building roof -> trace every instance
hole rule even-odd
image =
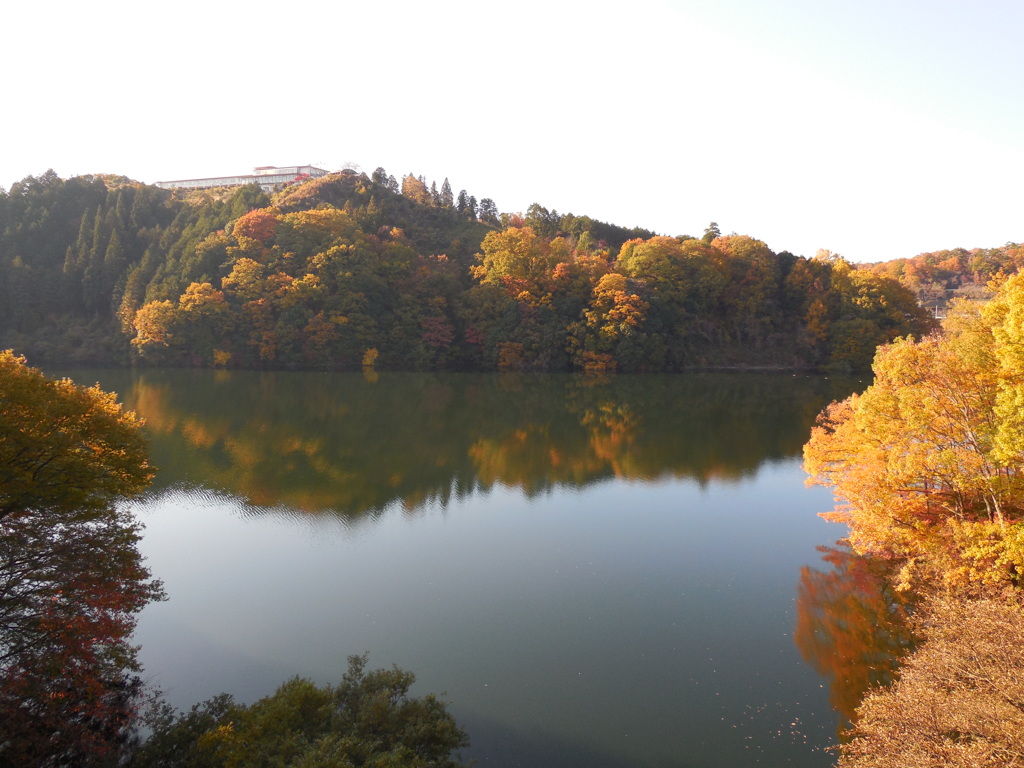
[[[282,166],[265,166],[255,167],[252,174],[159,181],[154,184],[162,188],[190,188],[194,189],[227,186],[239,186],[257,182],[266,192],[278,185],[288,183],[302,176],[317,178],[328,175],[328,171],[311,165]]]

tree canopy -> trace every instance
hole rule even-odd
[[[160,707],[151,715],[152,734],[134,756],[131,765],[142,768],[309,768],[459,768],[464,765],[452,754],[469,743],[466,734],[460,729],[445,702],[432,694],[416,697],[409,695],[416,676],[399,668],[366,670],[367,656],[350,656],[348,669],[338,685],[319,686],[304,678],[289,679],[274,694],[249,705],[236,703],[230,695],[222,695],[192,707],[186,714]]]
[[[1016,275],[1002,285],[993,301],[982,309],[964,303],[947,319],[942,332],[916,340],[905,337],[879,349],[874,364],[875,382],[864,392],[826,409],[805,448],[805,466],[812,482],[833,487],[843,506],[829,516],[850,525],[850,539],[857,551],[886,553],[906,561],[908,578],[916,565],[938,570],[949,584],[984,586],[1018,586],[1024,573],[1024,471],[1020,404],[1024,401],[1024,357],[1022,353],[1021,318],[1024,314],[1024,275]]]
[[[379,368],[427,370],[663,371],[747,367],[866,370],[876,346],[905,334],[927,332],[931,320],[896,276],[856,268],[836,256],[800,258],[745,235],[724,235],[713,223],[702,238],[662,236],[532,204],[525,214],[499,214],[495,202],[407,173],[401,185],[381,168],[370,177],[350,170],[293,184],[268,195],[255,186],[171,192],[117,177],[29,178],[0,193],[0,281],[7,298],[0,303],[0,342],[40,360],[259,368],[353,369],[372,351]]]
[[[0,519],[45,512],[86,519],[107,512],[113,500],[139,492],[147,486],[153,474],[135,413],[122,411],[114,393],[105,393],[97,386],[83,389],[68,379],[50,380],[9,351],[0,352],[0,481]]]
[[[130,733],[141,685],[134,647],[129,643],[138,611],[163,594],[159,584],[152,581],[137,548],[139,526],[119,500],[143,490],[152,474],[137,419],[97,387],[81,388],[68,380],[52,381],[9,351],[0,353],[0,763],[19,766],[98,765],[118,750]]]

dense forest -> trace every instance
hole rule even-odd
[[[524,214],[500,214],[494,203],[409,174],[400,182],[381,168],[370,176],[350,170],[292,184],[268,196],[255,185],[202,191],[165,190],[113,176],[84,176],[63,180],[51,172],[19,181],[0,197],[0,345],[44,362],[322,369],[380,368],[418,370],[657,371],[759,367],[865,371],[878,344],[932,329],[933,321],[904,282],[962,279],[903,266],[859,268],[824,250],[811,258],[775,251],[750,235],[722,235],[713,223],[701,237],[666,237],[532,205]],[[963,256],[959,262],[978,281],[1018,256],[1005,250]]]

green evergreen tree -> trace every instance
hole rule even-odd
[[[152,209],[152,200],[147,188],[143,187],[138,190],[134,196],[128,222],[128,227],[135,232],[155,226],[157,222],[156,218]]]
[[[113,210],[115,218],[115,226],[123,231],[128,227],[130,219],[130,206],[128,200],[130,196],[131,187],[119,187],[116,192]]]
[[[118,229],[115,228],[112,232],[104,257],[101,276],[102,303],[97,307],[106,316],[106,308],[110,306],[113,291],[126,266],[125,250]]]
[[[78,235],[76,241],[75,250],[77,262],[80,269],[83,269],[88,262],[89,255],[93,238],[92,231],[92,226],[95,219],[95,214],[90,215],[87,209],[81,217]]]
[[[69,245],[66,252],[65,259],[60,278],[60,297],[61,303],[66,313],[71,314],[81,310],[81,284],[82,272],[78,264],[74,246]]]
[[[106,245],[106,240],[104,236],[103,223],[103,217],[101,209],[97,208],[94,218],[92,232],[88,261],[87,266],[99,265],[102,260]]]
[[[494,201],[490,198],[485,198],[480,201],[479,219],[485,223],[496,226],[500,223],[498,210]]]

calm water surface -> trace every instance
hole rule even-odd
[[[397,664],[417,673],[417,692],[444,692],[473,743],[465,755],[485,766],[828,766],[839,720],[836,679],[830,640],[807,578],[831,578],[817,547],[834,543],[845,531],[815,516],[833,504],[827,490],[805,488],[799,454],[818,410],[857,385],[812,377],[733,375],[619,377],[602,383],[566,376],[269,373],[145,370],[72,372],[82,384],[98,381],[146,417],[158,477],[153,489],[134,509],[147,528],[142,547],[154,574],[164,581],[170,600],[145,609],[136,634],[147,675],[181,708],[226,690],[245,702],[268,694],[293,674],[336,683],[349,655],[369,651],[371,667]]]

